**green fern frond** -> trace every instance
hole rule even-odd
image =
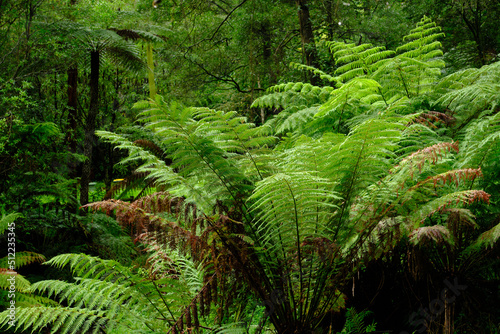
[[[2,215],[2,216],[0,220],[0,234],[2,234],[6,231],[8,227],[10,227],[15,220],[23,216],[19,213],[12,213],[7,215]],[[6,267],[0,266],[0,268],[4,268]]]
[[[184,255],[178,249],[173,249],[166,244],[161,245],[153,239],[148,242],[148,251],[150,254],[148,260],[150,266],[149,270],[154,275],[160,277],[177,276],[186,286],[191,295],[190,298],[195,298],[197,293],[203,288],[205,272],[203,263],[196,264],[193,260]]]
[[[442,48],[441,45],[437,40],[445,35],[439,31],[442,30],[431,20],[424,16],[421,21],[417,24],[415,29],[411,30],[409,34],[403,38],[409,42],[397,48],[397,52],[407,57],[415,58],[415,55],[414,51],[418,51],[417,58],[425,61],[433,58],[424,56],[430,51]]]
[[[80,333],[83,329],[87,333],[99,333],[103,327],[109,324],[110,319],[104,318],[104,312],[100,312],[86,309],[75,309],[59,307],[33,307],[29,308],[18,308],[16,311],[16,322],[15,331],[23,330],[39,331],[52,324],[51,333],[68,333],[73,334]],[[4,326],[8,324],[8,320],[5,316],[6,310],[0,314],[0,326]]]
[[[500,223],[499,223],[487,231],[482,233],[477,239],[470,247],[472,249],[479,249],[479,250],[487,248],[492,248],[497,245],[498,242],[500,238]]]
[[[248,329],[246,326],[246,324],[241,322],[236,322],[238,323],[233,323],[225,324],[217,328],[214,332],[218,334],[244,334],[248,333]]]
[[[387,50],[383,47],[374,47],[370,44],[363,44],[359,45],[353,44],[348,44],[341,42],[328,42],[327,44],[330,48],[333,55],[336,60],[336,64],[343,64],[334,73],[338,75],[341,82],[347,82],[353,78],[369,76],[381,66],[384,62],[396,53],[393,51]]]
[[[488,115],[488,110],[493,115],[498,104],[497,102],[500,95],[500,86],[498,83],[498,79],[500,72],[500,62],[484,66],[479,69],[468,69],[446,77],[441,80],[437,88],[440,93],[444,93],[437,99],[437,103],[452,111],[457,120],[456,125],[458,131],[476,119],[481,119],[481,113],[485,112],[483,117]]]
[[[130,29],[120,29],[110,28],[108,29],[113,31],[120,36],[124,38],[129,40],[136,41],[141,40],[149,42],[161,42],[164,40],[159,36],[157,35],[147,31],[142,30]]]
[[[374,80],[365,78],[355,78],[342,86],[342,87],[332,92],[329,100],[321,106],[315,117],[338,117],[342,119],[344,113],[354,101],[359,101],[367,103],[372,103],[381,100],[382,98],[379,94],[381,87],[379,83]],[[353,117],[352,115],[348,115],[347,118]]]
[[[321,80],[326,80],[330,82],[337,82],[337,78],[334,77],[314,67],[305,65],[303,64],[293,62],[289,65],[293,68],[310,71],[311,72],[319,76]]]
[[[344,327],[341,332],[337,332],[337,334],[351,334],[369,333],[376,330],[376,322],[369,325],[365,325],[365,318],[373,312],[366,310],[358,313],[354,308],[348,308],[346,314],[346,321]]]
[[[29,290],[31,283],[27,280],[21,275],[13,271],[8,270],[3,268],[0,268],[0,289],[4,290],[8,290],[11,286],[11,281],[12,277],[14,277],[16,289],[16,291],[23,292],[25,292]]]
[[[318,107],[310,107],[297,110],[293,110],[299,108],[288,108],[282,111],[268,122],[275,130],[276,134],[284,134],[288,132],[299,132],[299,129],[303,128],[306,124],[314,118],[314,116],[318,111]]]
[[[465,137],[462,143],[462,150],[457,163],[458,167],[471,166],[478,166],[487,171],[493,168],[498,161],[498,156],[500,156],[500,112],[490,116],[485,115],[473,122],[467,127]]]
[[[42,255],[37,253],[29,252],[16,252],[15,257],[15,268],[19,268],[26,265],[37,262],[41,263],[45,261],[45,257]],[[8,266],[8,259],[9,258],[5,257],[0,259],[0,268],[7,268]]]
[[[60,304],[53,300],[43,296],[35,295],[31,293],[28,293],[16,292],[16,306],[19,307],[25,307],[25,308],[37,306],[51,306],[56,307],[60,306]]]
[[[262,96],[258,98],[252,103],[251,107],[283,108],[294,106],[298,108],[303,108],[323,103],[328,97],[330,92],[332,92],[334,88],[329,86],[322,87],[314,86],[308,83],[296,82],[289,82],[291,83],[282,84],[270,87],[268,90],[268,94]]]
[[[265,252],[273,252],[277,256],[281,256],[280,252],[289,252],[295,249],[300,251],[300,245],[306,237],[316,237],[316,233],[325,230],[323,224],[328,220],[334,207],[330,203],[334,199],[339,199],[338,195],[327,190],[331,185],[326,179],[318,178],[306,173],[290,173],[288,174],[276,174],[258,183],[254,192],[249,199],[253,203],[251,209],[258,219],[255,228],[261,239],[261,244],[269,247]]]
[[[113,260],[105,260],[84,254],[64,254],[58,255],[43,264],[54,266],[61,269],[67,265],[69,265],[71,272],[75,275],[83,278],[90,277],[99,278],[108,281],[118,282],[123,280],[127,277],[128,269],[117,262]]]

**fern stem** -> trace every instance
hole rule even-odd
[[[411,96],[408,90],[408,88],[405,80],[402,74],[402,70],[399,66],[397,69],[399,74],[405,90],[406,92],[407,97],[410,98],[411,98]]]
[[[299,222],[297,205],[295,196],[288,181],[284,180],[290,192],[294,205],[295,227],[296,231],[297,245],[297,252],[299,272],[299,282],[300,286],[299,301],[299,314],[303,314],[302,313],[303,280],[302,259],[301,253],[300,240]],[[293,310],[295,313],[295,306]],[[294,300],[292,304],[295,304]]]
[[[390,107],[389,106],[382,92],[380,87],[378,87],[378,89],[379,93],[383,100],[386,106],[386,107]]]
[[[342,223],[342,219],[347,208],[349,204],[352,193],[357,176],[357,172],[359,168],[361,162],[361,158],[363,154],[366,143],[366,137],[365,137],[356,162],[349,185],[342,208],[339,218],[338,225],[334,233],[333,238],[336,239],[341,228],[343,224]]]
[[[177,327],[177,324],[174,317],[172,312],[169,307],[168,304],[164,298],[162,293],[159,290],[154,280],[151,280],[152,283],[161,299],[162,299],[163,303],[166,307],[174,323],[174,326]],[[156,306],[152,303],[153,305],[157,310],[169,324],[171,327],[172,325],[170,322]],[[181,328],[180,330],[182,330]]]

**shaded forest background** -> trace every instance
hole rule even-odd
[[[491,0],[394,1],[358,0],[137,0],[0,0],[0,206],[2,231],[15,222],[20,299],[19,332],[27,331],[108,332],[276,332],[499,333],[500,324],[499,252],[500,138],[499,102],[500,2]],[[86,290],[72,277],[85,277],[120,285],[122,274],[131,280],[119,289],[140,286],[146,301],[129,292],[110,296],[117,305],[60,296],[74,283],[89,294],[106,289]],[[80,318],[68,318],[61,310],[79,305],[93,310]],[[120,307],[137,313],[134,325],[119,312]],[[54,318],[43,318],[41,306],[56,308]],[[7,309],[7,291],[0,290],[0,310]],[[292,200],[283,204],[278,197],[288,188]],[[295,234],[281,228],[291,221]],[[357,154],[363,142],[371,149]],[[7,236],[3,235],[0,244],[6,250]],[[57,304],[47,301],[60,293]],[[7,333],[7,317],[0,318]],[[0,287],[6,288],[4,270]]]

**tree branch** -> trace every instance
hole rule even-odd
[[[226,21],[227,21],[234,11],[240,7],[249,0],[243,0],[242,2],[235,7],[228,13],[224,19],[219,25],[210,38],[205,38],[196,43],[192,45],[187,48],[188,50],[204,42],[205,41],[212,41],[215,37]]]

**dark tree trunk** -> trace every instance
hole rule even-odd
[[[92,151],[94,142],[96,122],[96,118],[98,113],[99,91],[99,58],[100,56],[99,51],[91,51],[90,92],[90,106],[86,121],[84,144],[84,155],[86,159],[83,165],[82,171],[80,197],[80,203],[82,206],[88,204],[88,195],[92,163]]]
[[[67,87],[68,101],[67,105],[68,109],[68,120],[69,130],[66,139],[69,145],[69,148],[72,153],[76,153],[76,142],[77,118],[77,90],[78,70],[76,66],[68,69],[67,74],[68,78],[67,83]]]
[[[309,0],[296,0],[296,3],[299,8],[298,15],[299,15],[300,31],[301,38],[302,44],[302,52],[306,61],[306,65],[316,67],[318,67],[317,60],[317,52],[315,44],[313,31],[311,22],[310,17],[309,9],[307,4]],[[318,81],[318,78],[312,74],[310,76],[310,81],[313,85],[317,85]]]

